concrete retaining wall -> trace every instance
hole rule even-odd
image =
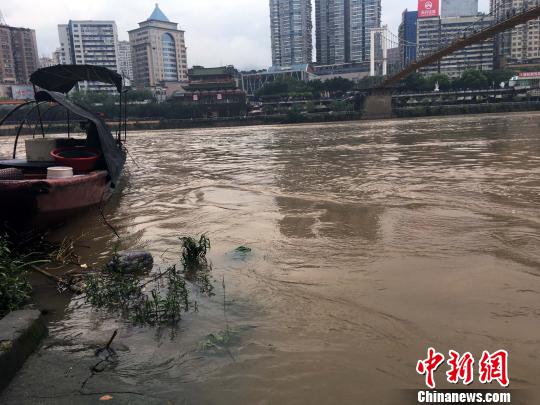
[[[365,97],[362,115],[362,119],[370,120],[375,119],[392,118],[392,98],[391,94],[373,94]]]
[[[43,338],[47,336],[48,331],[42,318],[40,311],[34,310],[13,311],[0,320],[0,391],[5,388],[30,355],[36,350]]]

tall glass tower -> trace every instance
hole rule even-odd
[[[271,31],[272,53],[272,62],[273,66],[290,66],[290,65],[311,63],[312,59],[312,11],[311,0],[270,0],[270,17]]]
[[[316,10],[316,40],[317,60],[318,64],[335,64],[355,62],[366,62],[370,60],[370,46],[371,38],[370,33],[372,28],[380,28],[381,22],[381,0],[315,0]]]

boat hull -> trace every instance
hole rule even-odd
[[[110,197],[111,193],[111,186],[107,171],[97,171],[81,176],[76,176],[66,179],[13,180],[7,181],[0,181],[0,224],[7,225],[14,228],[32,228],[41,229],[61,224],[85,209],[96,206]]]

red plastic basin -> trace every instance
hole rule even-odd
[[[89,172],[95,169],[101,156],[101,151],[93,148],[83,147],[67,147],[55,149],[50,154],[59,165],[71,167],[77,172]]]

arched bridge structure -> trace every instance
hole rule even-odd
[[[415,72],[419,69],[437,62],[443,58],[470,45],[476,44],[493,37],[498,34],[540,17],[540,0],[533,0],[528,2],[528,6],[521,9],[513,9],[507,12],[504,19],[494,20],[493,24],[481,29],[473,25],[447,44],[430,54],[412,62],[397,72],[382,79],[380,83],[372,88],[369,95],[364,99],[363,118],[372,119],[390,117],[392,114],[392,109],[391,102],[392,98],[390,88],[406,77],[410,74]]]
[[[506,31],[526,22],[540,17],[540,1],[536,0],[536,4],[529,8],[521,10],[513,10],[508,18],[498,21],[488,27],[478,31],[474,31],[468,35],[464,34],[446,46],[426,56],[419,60],[412,62],[400,71],[388,77],[380,84],[379,88],[384,88],[389,86],[398,82],[410,74],[415,72],[421,68],[432,64],[453,53],[470,45],[478,43],[495,36],[497,34]]]

